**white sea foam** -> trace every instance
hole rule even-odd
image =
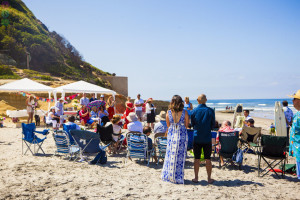
[[[219,105],[225,105],[232,104],[234,103],[216,103]]]
[[[266,106],[266,104],[257,104],[260,106]]]

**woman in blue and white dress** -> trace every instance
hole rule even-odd
[[[188,127],[189,119],[187,112],[183,109],[184,107],[184,103],[182,99],[179,95],[174,95],[172,99],[166,116],[166,120],[168,128],[167,137],[167,146],[162,173],[162,180],[165,181],[174,183],[179,184],[184,184],[184,167],[186,156],[188,140],[187,127]]]

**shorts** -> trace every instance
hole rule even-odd
[[[142,110],[140,111],[136,111],[136,114],[138,118],[142,118]]]
[[[212,146],[211,142],[209,143],[202,143],[204,144],[194,143],[193,146],[194,158],[196,159],[200,159],[202,150],[203,147],[204,156],[204,159],[209,159],[210,161],[211,157],[212,150]]]
[[[90,119],[89,118],[86,122],[86,123],[91,125],[92,124],[94,123],[94,120]]]

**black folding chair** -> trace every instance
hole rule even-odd
[[[227,161],[224,163],[224,167],[228,162],[232,161],[233,154],[238,151],[238,145],[237,147],[239,136],[238,132],[219,132],[219,141],[221,145],[221,148],[219,152],[219,156],[221,156]],[[219,160],[219,166],[221,166],[221,162]],[[239,168],[241,167],[239,164]]]
[[[286,138],[287,137],[281,136],[262,135],[261,140],[261,151],[258,152],[258,176],[264,177],[262,176],[264,176],[271,171],[275,173],[278,178],[281,178],[278,174],[274,169],[275,167],[281,163],[283,163],[281,168],[282,172],[281,177],[284,178],[284,172],[286,161],[286,153],[285,151],[287,143]],[[267,163],[267,167],[262,170],[261,170],[260,166],[261,164],[261,160],[265,161]],[[267,160],[268,159],[273,160],[272,162]],[[266,171],[263,175],[260,174]]]

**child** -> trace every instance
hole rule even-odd
[[[143,128],[143,132],[146,136],[147,134],[148,140],[148,149],[149,151],[153,149],[153,143],[151,138],[149,138],[149,137],[152,131],[151,128],[152,127],[146,126]],[[155,153],[154,156],[155,162],[157,162],[157,158]]]

